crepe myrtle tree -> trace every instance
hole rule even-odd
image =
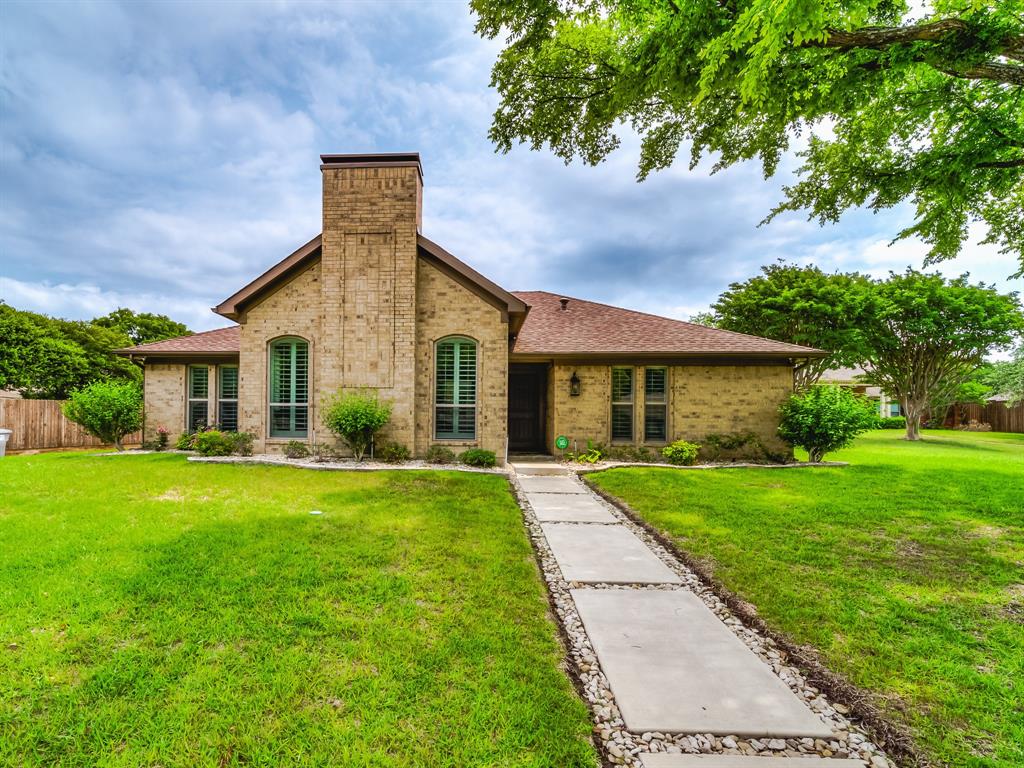
[[[780,263],[761,267],[761,274],[742,282],[732,283],[712,306],[712,324],[717,328],[766,337],[779,341],[822,349],[830,353],[827,357],[811,359],[795,370],[795,389],[803,390],[817,382],[826,369],[854,365],[862,358],[859,341],[861,318],[868,300],[870,281],[860,274],[828,274],[816,267]]]
[[[982,283],[971,284],[967,275],[953,279],[909,269],[903,274],[892,273],[888,279],[874,283],[870,304],[861,329],[866,371],[863,380],[878,387],[899,401],[906,417],[906,436],[908,440],[919,440],[921,419],[929,404],[946,400],[963,385],[991,352],[1009,345],[1024,329],[1024,317],[1016,293],[1002,294]]]
[[[479,35],[505,40],[491,73],[500,98],[489,135],[502,152],[519,143],[548,148],[567,163],[575,157],[596,165],[621,143],[617,131],[627,128],[641,135],[640,179],[673,163],[681,146],[688,145],[690,168],[711,154],[714,172],[756,157],[766,177],[773,176],[795,137],[801,140],[799,180],[784,188],[785,198],[767,218],[784,211],[806,210],[821,223],[835,222],[848,209],[866,206],[876,211],[912,201],[916,220],[894,237],[918,236],[930,245],[926,264],[956,256],[975,222],[985,231],[984,240],[1015,256],[1024,265],[1024,0],[933,0],[923,5],[905,0],[471,0]]]

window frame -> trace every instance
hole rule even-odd
[[[239,366],[236,362],[227,364],[219,364],[217,367],[217,376],[216,401],[217,405],[216,412],[218,427],[223,431],[234,432],[238,432],[238,420]],[[235,377],[234,398],[225,397],[223,390],[224,379],[223,372],[227,369],[233,369],[235,373]],[[223,421],[223,405],[226,403],[232,403],[235,407],[235,424],[233,429],[225,428]]]
[[[200,426],[205,429],[210,423],[209,392],[209,365],[203,364],[188,364],[186,368],[185,387],[185,430],[188,434],[198,430]],[[194,373],[200,370],[204,371],[205,377],[204,387],[205,393],[202,397],[194,396]],[[203,404],[205,411],[201,426],[196,424],[198,420],[193,418],[193,405]]]
[[[643,426],[644,442],[652,444],[666,444],[669,439],[669,366],[644,366],[644,415]],[[656,409],[661,409],[662,415],[662,436],[653,438],[648,433],[648,419],[652,406]],[[663,389],[660,394],[660,399],[652,399],[649,391],[648,372],[659,371],[663,372]]]
[[[432,412],[433,419],[432,430],[432,440],[437,441],[475,443],[478,438],[479,389],[480,365],[480,344],[476,339],[461,335],[441,337],[434,344]],[[439,402],[442,384],[439,368],[441,361],[440,351],[445,344],[453,344],[452,390],[450,403]],[[471,404],[459,401],[461,383],[464,379],[461,368],[462,347],[469,347],[473,349],[473,400]],[[472,414],[472,432],[461,432],[457,410],[470,410]],[[444,432],[440,431],[440,420],[438,416],[441,409],[451,409],[452,430]]]
[[[636,370],[634,366],[612,366],[610,376],[610,414],[609,433],[610,441],[614,444],[629,444],[634,442],[636,437]],[[630,390],[628,400],[615,400],[615,381],[616,371],[626,371],[629,375]],[[616,409],[621,409],[628,406],[629,420],[629,437],[616,437],[615,432],[615,423]]]
[[[311,346],[308,340],[298,336],[281,336],[267,343],[267,358],[266,433],[269,440],[308,440],[310,436],[309,422],[310,410]],[[291,346],[290,362],[292,371],[289,395],[294,399],[287,401],[273,401],[274,385],[275,348],[286,343]],[[305,365],[305,400],[294,400],[298,387],[295,373],[298,345],[304,345],[306,354]],[[274,424],[274,408],[291,408],[289,423],[292,428],[288,430],[276,430]],[[295,428],[297,412],[305,410],[305,429],[300,430]]]

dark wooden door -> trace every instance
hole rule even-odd
[[[547,365],[514,364],[510,366],[509,381],[508,425],[509,443],[509,450],[513,452],[547,452],[545,441],[545,431],[547,376]]]

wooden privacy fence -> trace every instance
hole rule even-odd
[[[0,398],[0,428],[14,430],[6,447],[9,451],[63,448],[100,447],[104,445],[100,440],[91,436],[64,416],[60,409],[63,401],[7,398]],[[136,444],[141,442],[141,431],[124,437],[123,444]]]
[[[957,404],[947,416],[947,422],[953,421],[949,426],[956,426],[967,423],[972,420],[990,424],[993,431],[1006,432],[1024,433],[1024,402],[1017,403],[1013,408],[1007,408],[1003,402],[993,401],[985,405],[971,404]]]

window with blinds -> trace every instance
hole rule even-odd
[[[209,422],[209,370],[208,366],[193,365],[188,367],[187,396],[187,412],[186,431],[191,432],[207,426]]]
[[[613,441],[632,441],[634,412],[633,401],[633,388],[634,373],[632,368],[626,367],[613,367],[612,372],[612,417],[611,436]]]
[[[305,438],[308,433],[308,408],[309,366],[308,343],[301,339],[287,338],[274,341],[270,346],[269,416],[271,437]]]
[[[470,339],[444,339],[436,344],[435,396],[435,439],[476,439],[477,359],[477,344]]]
[[[649,367],[645,369],[644,426],[645,442],[665,442],[667,438],[667,368],[661,367]]]
[[[218,369],[218,423],[221,430],[233,432],[238,431],[238,365],[221,365]]]

